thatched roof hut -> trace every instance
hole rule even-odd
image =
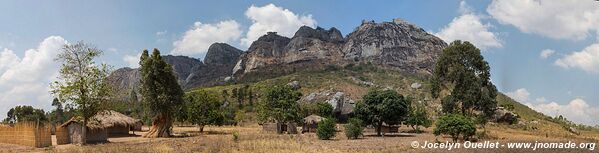
[[[107,129],[109,137],[110,136],[124,136],[128,135],[131,129],[135,129],[140,125],[138,124],[142,122],[138,119],[135,119],[115,111],[110,110],[106,110],[98,113],[90,119],[92,120],[101,126]]]
[[[317,126],[318,128],[318,123],[326,119],[320,116],[316,115],[313,114],[313,115],[308,116],[303,119],[302,133],[309,132],[316,132]]]

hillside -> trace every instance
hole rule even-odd
[[[229,83],[228,85],[203,88],[197,88],[188,92],[189,95],[199,90],[203,90],[220,93],[224,90],[232,91],[231,90],[247,85],[259,95],[267,88],[277,85],[283,85],[295,81],[299,82],[303,96],[300,102],[304,102],[306,98],[315,93],[331,93],[342,92],[353,101],[359,101],[364,94],[371,88],[381,88],[392,89],[405,96],[413,97],[413,103],[420,102],[427,106],[428,113],[434,118],[440,115],[441,107],[439,100],[432,100],[429,90],[428,82],[423,77],[394,70],[385,69],[370,65],[356,65],[358,66],[339,67],[331,69],[318,71],[303,71],[269,79],[259,81],[251,80],[240,81],[239,83]],[[519,123],[510,125],[505,123],[498,124],[494,123],[490,123],[488,127],[492,133],[496,133],[494,138],[511,137],[510,134],[536,136],[541,136],[563,138],[578,138],[599,140],[599,130],[590,128],[580,128],[576,131],[581,135],[577,135],[567,129],[569,126],[562,122],[556,121],[550,117],[540,113],[508,97],[504,93],[499,93],[497,97],[498,106],[503,106],[507,104],[513,106],[513,112],[520,116]],[[411,87],[415,83],[419,83],[423,86],[418,89]],[[333,99],[334,94],[332,94],[327,99]]]

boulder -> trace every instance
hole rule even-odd
[[[410,86],[411,88],[416,89],[420,89],[422,85],[423,84],[417,83],[412,83]]]
[[[291,87],[296,90],[301,88],[299,81],[291,81],[293,82],[289,82],[287,85]]]
[[[495,113],[492,117],[492,121],[494,122],[501,123],[506,123],[510,124],[517,123],[516,121],[517,121],[519,117],[517,114],[502,107],[498,107],[495,109]]]

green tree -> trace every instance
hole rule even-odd
[[[179,84],[171,66],[163,60],[158,49],[154,49],[151,56],[149,55],[147,50],[144,50],[140,58],[141,84],[140,92],[142,96],[142,101],[152,115],[153,113],[152,125],[149,131],[143,136],[148,138],[163,137],[169,137],[171,133],[170,129],[172,126],[174,116],[175,117],[174,113],[182,110],[183,98],[184,93]]]
[[[186,96],[186,100],[187,104],[185,106],[187,121],[191,123],[199,126],[200,132],[203,132],[204,127],[207,125],[223,125],[224,117],[221,108],[222,104],[219,100],[216,95],[203,90],[195,92]]]
[[[355,114],[367,125],[372,125],[376,127],[377,135],[381,136],[381,128],[384,122],[389,125],[396,125],[400,123],[408,114],[410,109],[410,102],[404,99],[404,97],[393,90],[370,90],[367,94],[363,96],[363,100],[357,103],[354,109]]]
[[[266,90],[263,99],[262,99],[258,108],[258,116],[260,121],[263,122],[274,121],[278,123],[295,122],[300,121],[299,111],[300,113],[299,104],[296,102],[301,98],[301,93],[286,85],[282,86],[275,86]]]
[[[333,115],[333,109],[334,109],[332,105],[328,103],[324,102],[318,102],[317,105],[318,112],[316,113],[320,116],[325,117],[332,117]]]
[[[318,124],[316,133],[318,138],[322,140],[328,140],[336,135],[336,124],[334,119],[332,118],[326,118]]]
[[[426,110],[425,111],[424,107],[414,107],[416,108],[412,108],[409,115],[405,122],[405,124],[409,126],[413,129],[418,133],[421,133],[420,126],[422,126],[427,128],[431,126],[432,122],[428,117]]]
[[[42,124],[47,121],[48,121],[48,119],[42,109],[36,109],[31,106],[17,106],[15,107],[10,109],[7,113],[7,118],[5,118],[3,122],[11,124],[21,122],[33,122],[42,123]]]
[[[437,120],[435,129],[434,129],[433,133],[437,136],[443,134],[451,135],[453,142],[457,142],[460,136],[462,136],[463,140],[467,140],[472,136],[475,134],[476,130],[474,123],[471,119],[462,115],[456,114],[449,114],[442,116]]]
[[[449,45],[443,52],[436,64],[431,82],[431,92],[434,98],[442,98],[444,113],[455,113],[459,112],[463,115],[468,116],[472,116],[476,114],[472,111],[480,111],[487,117],[491,116],[497,104],[496,100],[497,90],[490,80],[490,69],[489,64],[484,60],[480,50],[470,43],[466,41],[464,42],[457,40]],[[443,96],[439,94],[444,90],[448,90],[450,93]]]
[[[65,116],[64,110],[62,104],[59,100],[58,98],[54,98],[52,104],[55,108],[55,110],[50,114],[52,114],[51,117],[53,119],[49,119],[53,122],[51,123],[58,124],[63,123],[65,122],[67,118]]]
[[[345,125],[345,133],[347,138],[350,139],[356,139],[361,136],[363,135],[363,130],[364,128],[363,121],[357,118],[350,118],[347,125]]]
[[[103,109],[103,102],[108,101],[111,96],[111,90],[107,83],[107,77],[109,74],[109,66],[105,64],[96,64],[94,59],[102,55],[103,51],[82,42],[77,42],[79,43],[65,45],[55,60],[62,63],[58,80],[52,84],[52,93],[61,100],[59,101],[68,104],[74,111],[76,116],[82,117],[83,121],[83,125],[87,125],[89,118],[90,118]],[[86,128],[82,128],[82,140],[86,140]]]

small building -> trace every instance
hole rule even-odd
[[[292,134],[297,134],[297,128],[296,123],[288,122],[290,123],[266,123],[262,124],[263,130],[263,131],[268,132],[275,132],[279,134],[285,133]]]
[[[108,110],[97,113],[91,120],[97,121],[102,126],[106,129],[109,137],[128,136],[130,130],[134,131],[136,130],[140,131],[141,129],[141,121],[130,117],[118,112],[110,110]]]
[[[66,137],[66,143],[69,143],[80,144],[83,142],[82,137],[82,128],[83,128],[81,120],[76,118],[71,118],[71,119],[60,126],[60,128],[64,128],[67,132]],[[108,138],[108,135],[107,130],[96,122],[92,121],[90,121],[85,128],[87,128],[86,133],[86,143],[100,143],[107,142]]]
[[[302,133],[309,132],[316,132],[317,126],[318,128],[318,123],[319,123],[325,119],[326,118],[320,117],[322,116],[314,115],[314,114],[304,118],[303,120]]]

